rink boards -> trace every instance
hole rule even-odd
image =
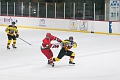
[[[18,17],[4,16],[0,16],[0,26],[5,26],[9,24],[11,24],[12,21],[15,21],[17,26],[20,27],[25,28],[29,28],[44,29],[59,30],[71,31],[80,32],[96,33],[103,34],[118,34],[119,36],[120,32],[120,22],[110,21],[97,21],[85,20],[81,20],[65,19],[58,19],[46,18],[42,18],[26,17]]]

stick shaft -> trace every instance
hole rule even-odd
[[[19,39],[20,39],[30,45],[33,45],[29,43],[23,39],[19,37]]]

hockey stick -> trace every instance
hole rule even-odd
[[[19,39],[20,39],[30,45],[33,45],[31,44],[19,37]]]

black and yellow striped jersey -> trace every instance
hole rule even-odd
[[[72,42],[68,40],[63,40],[61,46],[65,48],[66,50],[70,50],[72,47],[75,48],[77,47],[77,43],[73,41]]]
[[[7,26],[6,30],[5,28],[6,33],[12,36],[15,36],[13,35],[18,34],[18,30],[16,26],[8,25],[10,26]]]

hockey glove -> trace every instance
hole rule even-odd
[[[74,41],[73,47],[76,48],[77,47],[77,43],[75,42]]]
[[[59,48],[59,45],[53,45],[52,48]]]
[[[16,34],[16,38],[20,37],[19,36],[19,34]]]

